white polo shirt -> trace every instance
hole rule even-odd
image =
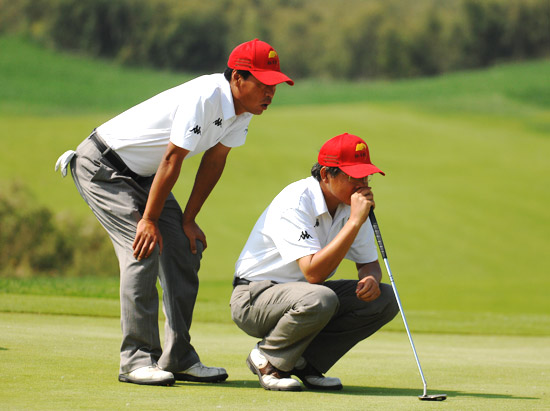
[[[244,144],[252,114],[246,113],[236,116],[230,84],[221,73],[202,76],[163,92],[133,107],[98,127],[97,132],[105,141],[122,159],[131,170],[142,176],[149,176],[156,172],[169,142],[190,151],[186,158],[205,151],[220,142],[227,147],[236,147]]]
[[[241,278],[253,281],[271,280],[280,283],[306,280],[296,260],[302,257],[316,253],[328,244],[339,232],[348,220],[350,215],[350,205],[339,204],[333,219],[329,212],[319,183],[313,176],[291,184],[279,193],[257,221],[239,257],[235,267],[235,276]],[[378,257],[371,223],[367,220],[363,225],[345,258],[358,263],[367,263],[376,261]],[[329,277],[335,274],[335,269]]]

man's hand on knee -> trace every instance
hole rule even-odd
[[[368,302],[373,301],[379,297],[381,293],[378,281],[372,276],[368,276],[359,280],[357,285],[356,292],[357,297],[362,300]]]
[[[160,252],[162,252],[163,243],[161,234],[157,224],[151,220],[141,219],[137,225],[136,236],[133,243],[134,257],[139,261],[150,256],[158,242],[160,248]]]

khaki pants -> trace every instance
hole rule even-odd
[[[380,284],[381,294],[374,302],[364,302],[358,299],[355,294],[357,280],[326,281],[324,285],[310,284],[306,282],[296,282],[279,284],[268,281],[252,282],[248,285],[239,285],[235,287],[231,299],[231,311],[234,322],[249,335],[260,338],[259,348],[272,365],[284,371],[291,371],[301,355],[320,372],[325,373],[346,353],[356,344],[370,336],[395,317],[399,310],[392,288],[387,284]]]

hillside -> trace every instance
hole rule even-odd
[[[374,181],[378,217],[396,279],[413,318],[423,318],[425,326],[445,329],[490,330],[499,333],[512,333],[507,324],[512,321],[522,334],[543,333],[550,328],[548,289],[550,202],[549,182],[550,126],[550,60],[522,64],[497,66],[485,71],[466,72],[432,78],[386,83],[335,84],[306,81],[279,87],[275,102],[265,114],[252,120],[247,144],[231,152],[227,170],[204,208],[199,223],[210,239],[201,274],[220,294],[207,294],[215,312],[221,293],[226,302],[234,261],[261,211],[286,184],[307,176],[321,143],[344,130],[364,137],[370,146],[374,163],[388,174]],[[46,51],[18,39],[0,37],[0,138],[5,147],[0,153],[0,180],[22,180],[34,194],[37,202],[60,214],[67,213],[81,218],[91,215],[68,177],[63,180],[52,171],[57,158],[63,151],[76,147],[91,129],[125,108],[186,78],[185,74],[123,69],[110,63]],[[187,198],[197,164],[196,159],[185,164],[174,192],[182,203]],[[350,266],[344,265],[342,275],[349,274]]]
[[[0,112],[37,114],[96,113],[116,113],[165,89],[179,84],[193,76],[188,74],[143,69],[124,68],[111,62],[92,59],[72,54],[54,52],[18,38],[0,36],[0,81],[3,85],[0,89]],[[543,109],[550,108],[550,59],[530,62],[497,66],[486,70],[449,74],[438,77],[386,82],[382,81],[354,83],[344,82],[298,81],[294,87],[278,86],[276,106],[364,102],[381,103],[402,103],[434,109],[453,111],[464,111],[505,115],[523,105]]]

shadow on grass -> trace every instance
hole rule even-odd
[[[318,392],[318,393],[335,395],[358,396],[410,397],[417,397],[423,394],[422,389],[374,387],[351,386],[347,385],[340,391],[315,391],[304,389],[306,391]],[[468,397],[494,399],[537,400],[541,398],[533,397],[517,396],[505,394],[477,393],[443,390],[439,391],[433,390],[428,390],[427,395],[440,394],[446,394],[448,398],[459,397]],[[189,385],[206,386],[204,385],[238,388],[263,389],[257,381],[243,380],[231,380],[220,383],[204,383],[182,382],[177,382],[175,386],[182,385]]]
[[[423,394],[422,388],[415,389],[405,388],[370,387],[345,386],[343,390],[337,393],[352,395],[381,396],[412,396],[417,397]],[[446,394],[448,398],[455,397],[473,397],[497,399],[537,400],[541,398],[532,397],[518,396],[503,394],[479,393],[445,390],[432,390],[428,389],[427,395],[440,394]]]

